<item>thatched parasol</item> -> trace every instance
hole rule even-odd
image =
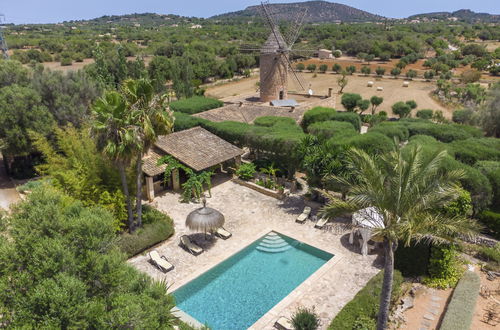
[[[203,207],[197,209],[193,211],[187,216],[185,225],[192,230],[201,231],[206,233],[211,232],[223,226],[225,221],[224,215],[220,212],[212,208],[206,206],[206,201],[203,197]]]

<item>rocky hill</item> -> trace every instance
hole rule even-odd
[[[436,12],[420,14],[410,16],[408,19],[421,19],[425,18],[430,19],[448,19],[455,18],[462,21],[471,22],[485,22],[500,23],[500,15],[495,15],[487,13],[477,13],[468,9],[462,9],[457,11],[451,12]]]
[[[384,17],[377,15],[342,4],[323,1],[309,1],[307,2],[269,4],[268,7],[277,20],[288,20],[295,17],[298,13],[303,12],[306,8],[308,11],[304,21],[313,23],[338,21],[347,22],[376,21],[384,19]],[[225,19],[251,17],[260,15],[260,5],[258,6],[250,6],[243,10],[215,16],[211,19]]]

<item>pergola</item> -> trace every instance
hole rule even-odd
[[[161,189],[161,181],[159,176],[165,172],[166,165],[157,165],[159,159],[165,155],[170,155],[183,164],[197,172],[205,170],[222,164],[228,161],[234,161],[237,167],[241,162],[241,156],[245,151],[224,140],[201,127],[195,127],[186,130],[159,137],[154,146],[144,158],[142,168],[145,175],[146,185],[146,193],[147,197],[151,202],[154,198],[155,192]],[[173,170],[171,176],[171,181],[173,190],[180,190],[179,170]]]

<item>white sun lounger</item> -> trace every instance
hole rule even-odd
[[[289,319],[282,316],[275,322],[274,327],[281,330],[292,330],[294,329]]]
[[[231,237],[232,235],[231,233],[226,230],[222,227],[218,228],[217,229],[214,233],[217,236],[225,240]]]
[[[204,251],[202,248],[195,244],[191,242],[188,236],[184,235],[180,237],[180,239],[181,245],[189,252],[195,256],[200,254]]]
[[[150,263],[151,263],[155,266],[161,271],[165,273],[173,269],[174,267],[164,256],[160,256],[160,254],[155,250],[154,250],[149,253]]]
[[[308,206],[306,206],[301,214],[297,217],[296,222],[300,223],[304,223],[307,219],[309,216],[311,212],[311,208]]]
[[[325,226],[328,221],[329,220],[325,217],[321,217],[316,223],[314,227],[320,229],[321,229]]]

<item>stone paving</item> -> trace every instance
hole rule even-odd
[[[212,188],[212,197],[207,199],[207,205],[219,210],[225,215],[226,223],[224,227],[234,235],[227,240],[217,239],[205,240],[204,235],[192,233],[185,226],[184,221],[189,213],[201,205],[180,203],[178,194],[168,192],[156,198],[152,205],[173,217],[175,225],[175,236],[154,248],[176,267],[165,275],[150,264],[145,253],[128,260],[132,265],[156,279],[164,279],[171,285],[171,292],[227,258],[270,231],[274,230],[316,247],[335,254],[334,258],[320,269],[252,326],[251,329],[273,329],[273,325],[279,316],[289,317],[298,306],[310,307],[314,306],[322,321],[322,329],[326,329],[331,320],[338,312],[381,268],[381,258],[377,255],[377,251],[365,257],[361,256],[359,246],[353,246],[348,243],[348,232],[344,229],[346,220],[337,222],[329,226],[329,230],[315,229],[312,220],[303,225],[295,223],[295,219],[304,207],[304,200],[298,196],[292,195],[282,202],[228,180]],[[204,248],[205,252],[195,257],[179,247],[179,237],[184,234],[189,234],[195,242]],[[318,210],[313,208],[313,214]]]

